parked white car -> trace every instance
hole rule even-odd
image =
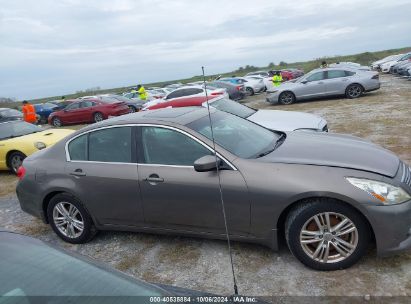
[[[381,71],[384,73],[389,73],[392,66],[393,66],[399,62],[401,61],[408,60],[410,57],[411,59],[411,52],[409,53],[407,53],[393,60],[386,62],[385,63],[381,65]]]
[[[237,77],[242,80],[243,80],[243,83],[248,94],[250,95],[254,95],[255,93],[259,93],[265,91],[266,87],[263,77],[258,77],[258,78],[249,76],[251,77]]]
[[[387,62],[395,60],[403,56],[405,54],[396,54],[398,55],[394,55],[388,56],[382,59],[376,61],[371,64],[371,68],[376,70],[379,69],[380,69],[381,65]]]

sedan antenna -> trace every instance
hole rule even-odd
[[[238,291],[237,284],[234,267],[230,240],[225,207],[222,188],[221,183],[220,171],[219,166],[219,162],[217,154],[214,134],[211,115],[206,81],[204,67],[202,67],[202,71],[203,81],[206,98],[207,107],[210,126],[212,142],[213,144],[213,150],[216,164],[218,180],[220,196],[221,203],[227,240],[228,246],[229,255],[231,267],[233,279],[234,294],[238,296]]]

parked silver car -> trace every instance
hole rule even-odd
[[[284,236],[292,253],[305,265],[320,270],[333,270],[349,267],[364,255],[371,240],[375,240],[378,254],[383,255],[411,248],[411,170],[395,154],[356,137],[319,132],[274,132],[232,114],[212,109],[210,117],[206,108],[190,108],[166,109],[130,114],[97,123],[80,130],[52,147],[40,151],[26,158],[18,174],[20,179],[16,191],[22,209],[50,224],[54,231],[64,240],[71,243],[83,243],[88,241],[100,230],[118,230],[168,233],[224,239],[226,235],[218,182],[221,181],[230,239],[260,243],[278,250],[278,240]],[[214,157],[209,120],[212,119],[218,160]]]
[[[319,98],[329,96],[335,96],[344,95],[348,98],[358,98],[365,92],[376,90],[380,88],[379,76],[377,72],[356,70],[345,67],[343,68],[333,68],[317,69],[295,80],[289,81],[267,91],[267,102],[272,103],[278,102],[285,105],[291,104],[299,100]]]

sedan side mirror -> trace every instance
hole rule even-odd
[[[309,81],[306,80],[301,81],[302,84],[305,84]]]
[[[212,171],[217,169],[217,165],[220,166],[221,162],[221,161],[219,158],[216,165],[216,160],[214,155],[207,155],[197,159],[194,163],[194,167],[195,171],[200,172],[205,172]]]

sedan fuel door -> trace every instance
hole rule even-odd
[[[165,126],[154,126],[146,125],[140,127],[137,143],[139,158],[138,170],[140,187],[142,196],[145,221],[146,225],[152,228],[158,228],[217,234],[224,234],[225,230],[217,171],[197,172],[194,168],[194,162],[202,157],[213,154],[209,147],[190,134],[176,128]],[[249,234],[250,218],[250,202],[248,198],[248,190],[243,177],[238,171],[226,161],[220,171],[221,182],[230,234],[237,235],[245,235]]]
[[[294,85],[292,90],[297,98],[305,98],[320,97],[326,95],[326,86],[324,80],[326,75],[324,71],[319,71],[307,76],[300,81],[296,83],[295,88]]]

